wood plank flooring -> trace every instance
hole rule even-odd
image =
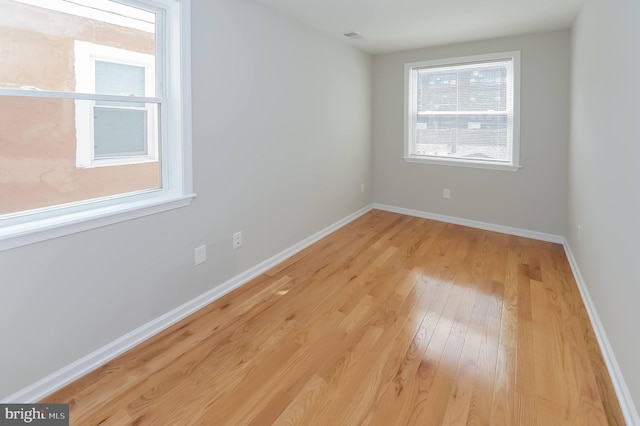
[[[607,370],[561,245],[554,244],[374,210],[134,349],[48,397],[45,402],[70,402],[72,425],[436,425],[620,425],[624,423]]]

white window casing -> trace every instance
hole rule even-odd
[[[192,193],[191,139],[191,107],[190,0],[118,0],[118,3],[135,7],[155,14],[156,45],[155,70],[145,81],[147,85],[145,96],[127,96],[95,94],[80,88],[91,86],[91,82],[83,81],[83,78],[95,78],[95,72],[81,73],[78,92],[61,92],[45,90],[0,89],[0,96],[75,100],[77,105],[81,101],[88,105],[95,101],[116,102],[132,102],[157,105],[159,123],[153,126],[159,130],[158,147],[146,161],[162,160],[160,188],[79,201],[66,204],[0,215],[0,251],[53,238],[173,209],[188,206],[196,195]],[[130,62],[115,50],[99,48],[93,51],[96,56],[118,63],[129,63],[139,65],[149,59],[136,55]],[[77,161],[86,161],[92,155],[78,152]],[[79,125],[91,125],[91,117]],[[90,135],[92,131],[79,129],[78,132]],[[97,164],[94,158],[93,167],[107,164]],[[148,86],[155,83],[155,88]]]
[[[470,167],[515,171],[519,169],[520,136],[519,125],[520,101],[520,51],[405,63],[405,93],[404,160],[409,162]],[[495,95],[495,104],[482,104],[483,97]],[[487,70],[488,77],[483,81],[483,70]],[[490,79],[492,73],[499,77]]]

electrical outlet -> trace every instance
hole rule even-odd
[[[242,246],[242,232],[237,232],[233,234],[233,248],[236,249]]]
[[[194,262],[195,266],[205,262],[207,259],[206,249],[206,245],[205,245],[195,248],[195,253]]]
[[[365,191],[365,185],[363,182],[361,185],[361,193],[364,193]]]
[[[451,197],[451,193],[450,189],[444,188],[442,191],[442,197],[446,199],[450,199]]]

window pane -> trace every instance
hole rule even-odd
[[[108,167],[83,168],[75,166],[78,147],[91,142],[76,125],[76,111],[91,111],[93,103],[88,101],[1,96],[0,104],[0,214],[4,214],[97,198],[161,188],[161,166],[158,160],[139,164],[115,165]]]
[[[449,155],[455,146],[457,133],[457,116],[453,115],[439,115],[435,116],[429,115],[422,115],[418,117],[416,142],[418,154],[429,155]],[[429,150],[435,152],[428,154],[424,152],[427,149],[427,145],[430,145]]]
[[[511,158],[511,151],[508,145],[508,130],[506,114],[484,115],[467,115],[445,114],[443,115],[419,115],[416,127],[416,155],[423,155],[486,160],[507,161]]]
[[[482,68],[467,70],[459,73],[460,83],[459,110],[466,111],[506,111],[507,73],[506,66],[498,66],[500,67]]]
[[[113,53],[94,49],[77,53],[74,42],[79,42],[112,49],[132,55],[150,55],[152,63],[155,56],[156,44],[155,14],[144,10],[108,0],[76,0],[72,2],[61,0],[0,0],[0,88],[43,90],[93,93],[95,89],[92,84],[80,84],[91,75],[90,55],[114,62],[136,63],[136,60],[124,61],[120,58],[105,58]]]
[[[94,148],[95,158],[105,158],[119,156],[125,156],[148,155],[147,110],[134,109],[112,108],[96,107],[94,110]]]
[[[416,155],[436,156],[482,160],[511,161],[512,149],[510,140],[509,119],[512,109],[508,104],[509,79],[511,74],[512,62],[507,60],[494,62],[416,69],[416,130],[413,149]]]
[[[420,70],[418,73],[418,111],[456,111],[458,100],[458,77],[456,72],[441,72],[430,70]]]
[[[507,64],[484,65],[470,66],[452,71],[440,71],[436,69],[423,69],[418,71],[417,82],[417,108],[418,112],[437,111],[506,111],[507,105]]]

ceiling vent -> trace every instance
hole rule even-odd
[[[364,37],[364,36],[356,32],[348,32],[343,35],[353,40],[357,40],[365,38]]]

